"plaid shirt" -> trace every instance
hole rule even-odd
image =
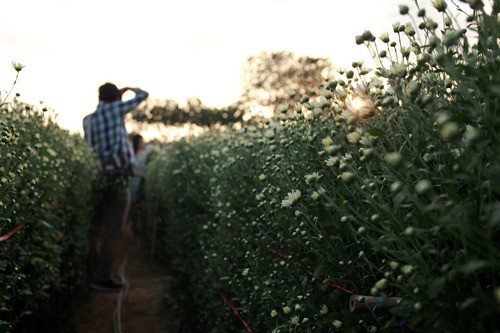
[[[136,96],[132,99],[126,101],[106,102],[100,101],[95,112],[86,116],[83,120],[83,124],[85,135],[85,141],[89,141],[90,120],[91,122],[91,145],[97,157],[101,158],[113,156],[115,157],[119,156],[123,157],[128,161],[133,162],[134,154],[125,125],[124,119],[127,113],[131,111],[149,96],[148,92],[138,89],[134,89]]]

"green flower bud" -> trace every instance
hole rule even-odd
[[[335,89],[337,85],[337,81],[329,81],[326,87],[326,89],[331,91],[335,90]]]
[[[426,193],[430,191],[432,188],[432,184],[429,180],[425,179],[417,182],[416,186],[415,184],[415,189],[416,193],[421,195]]]
[[[364,157],[370,157],[374,156],[375,152],[373,148],[366,148],[362,150],[362,153]]]
[[[394,261],[391,261],[389,264],[389,265],[392,270],[396,270],[399,266],[399,263]]]
[[[495,287],[494,290],[494,295],[496,300],[499,305],[500,303],[500,287]]]
[[[422,96],[421,102],[423,106],[425,106],[432,102],[434,98],[433,97],[431,94],[424,94],[426,95]]]
[[[362,37],[364,41],[372,41],[373,35],[369,30],[367,30],[363,32]]]
[[[382,290],[386,288],[388,284],[388,280],[385,278],[382,279],[376,282],[374,287],[380,290]]]
[[[435,0],[433,1],[433,5],[438,11],[439,12],[444,12],[446,10],[447,6],[447,4],[445,0]]]
[[[414,271],[414,267],[411,265],[405,265],[401,267],[401,271],[404,275],[408,275],[412,273]]]
[[[341,178],[344,182],[348,183],[352,183],[355,180],[356,176],[354,173],[350,172],[344,172],[341,174]]]
[[[413,236],[415,233],[415,228],[411,226],[407,227],[404,231],[403,234],[407,236]]]
[[[398,192],[403,188],[403,184],[399,181],[395,181],[391,186],[390,189],[392,193],[394,193]]]
[[[405,15],[408,14],[409,10],[409,7],[405,5],[400,5],[399,7],[399,11],[401,15]]]
[[[434,48],[438,45],[440,41],[438,37],[434,36],[431,36],[429,40],[429,45],[433,48]]]
[[[25,66],[20,63],[14,62],[12,62],[12,66],[16,72],[20,72]],[[17,94],[16,95],[17,97]]]
[[[460,37],[462,37],[462,30],[452,30],[454,31],[449,31],[444,34],[442,41],[443,45],[449,47],[455,45],[457,45],[459,42]]]
[[[413,96],[413,97],[417,95],[421,88],[421,84],[417,82],[412,82],[414,81],[410,82],[406,88],[406,93],[411,96]]]
[[[460,134],[460,129],[457,123],[455,122],[448,122],[443,126],[441,131],[440,133],[442,138],[447,141],[455,138],[459,136]]]
[[[446,112],[440,112],[437,114],[436,123],[438,126],[442,126],[446,124],[451,118],[451,116]]]
[[[394,152],[386,154],[385,159],[388,164],[394,168],[399,168],[403,163],[403,158],[401,154],[397,152]]]
[[[425,23],[425,26],[428,30],[433,31],[438,28],[438,24],[434,21],[432,19],[428,19]]]
[[[409,24],[407,24],[406,27],[406,33],[411,37],[413,37],[416,33],[415,29],[414,29],[413,25]]]
[[[389,43],[390,39],[388,33],[385,33],[383,34],[379,37],[381,41],[385,43]]]
[[[398,33],[400,30],[401,25],[400,22],[397,22],[392,25],[393,29],[394,34],[395,33]]]
[[[469,143],[473,143],[477,141],[481,136],[481,132],[478,128],[471,126],[468,125],[466,128],[465,134],[464,135],[464,139]]]
[[[469,5],[471,9],[476,10],[480,10],[482,9],[484,5],[482,1],[480,0],[467,0],[467,2]]]

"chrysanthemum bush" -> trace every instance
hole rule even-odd
[[[200,328],[215,332],[245,331],[244,324],[223,301],[222,293],[231,301],[244,321],[256,332],[307,332],[330,331],[349,332],[406,331],[431,332],[491,332],[499,330],[500,284],[500,254],[499,250],[500,196],[500,73],[498,41],[498,4],[494,3],[492,12],[485,12],[481,1],[459,2],[467,14],[468,29],[458,28],[445,1],[433,1],[428,11],[436,11],[443,19],[438,23],[427,16],[424,8],[400,6],[401,14],[417,24],[395,24],[393,33],[376,38],[368,30],[356,38],[357,44],[367,44],[379,67],[374,71],[357,62],[316,89],[316,94],[302,97],[299,105],[282,105],[272,121],[223,132],[215,132],[170,145],[150,165],[148,183],[149,193],[155,193],[160,221],[169,221],[170,227],[163,228],[164,248],[178,277],[189,290],[195,303]],[[403,298],[388,314],[349,312],[350,294]]]
[[[62,129],[46,115],[46,109],[21,102],[17,96],[13,101],[1,101],[0,114],[0,175],[1,179],[0,198],[0,234],[4,236],[18,227],[24,226],[0,244],[0,332],[69,331],[69,312],[84,278],[84,267],[88,244],[88,223],[92,185],[97,176],[98,167],[90,151],[81,138]]]

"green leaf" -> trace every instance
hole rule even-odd
[[[465,309],[474,303],[478,301],[478,299],[474,297],[470,297],[465,300],[465,301],[460,304],[460,310],[464,310]]]
[[[317,278],[317,277],[322,275],[324,273],[325,267],[324,265],[318,265],[320,266],[316,267],[315,271],[313,273],[313,277]]]
[[[428,288],[428,293],[430,298],[433,299],[437,297],[441,292],[444,288],[445,284],[445,278],[443,277],[441,277],[430,282]]]
[[[409,317],[413,308],[412,304],[408,302],[404,302],[399,305],[393,308],[391,308],[389,312],[392,314],[399,315],[397,316],[404,317]]]
[[[500,221],[500,202],[496,202],[492,204],[491,204],[489,208],[490,214],[489,223],[488,223],[490,227],[495,227]]]
[[[303,278],[301,284],[304,289],[306,287],[309,280],[307,276]]]
[[[367,132],[371,135],[379,137],[384,137],[386,136],[386,132],[379,128],[374,127],[372,128],[367,129]]]
[[[338,221],[333,218],[332,215],[326,212],[322,212],[320,215],[320,220],[322,225],[325,226],[334,226],[338,225]]]
[[[489,175],[490,181],[491,183],[489,187],[493,193],[498,194],[500,194],[500,167],[492,167],[490,171],[489,170]]]
[[[54,226],[53,226],[49,223],[45,221],[41,220],[42,221],[39,221],[42,225],[51,230],[54,230]]]
[[[488,266],[490,264],[485,260],[472,260],[460,267],[460,271],[465,274],[469,274],[473,273],[478,270],[479,270]]]

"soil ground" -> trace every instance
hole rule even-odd
[[[125,276],[128,282],[128,289],[120,295],[120,293],[111,293],[89,290],[75,314],[74,323],[77,333],[168,333],[179,332],[178,325],[179,321],[175,310],[165,301],[165,296],[170,293],[169,274],[167,267],[163,264],[153,260],[145,241],[129,236],[119,242],[115,249],[114,271],[118,271],[123,262],[127,262],[125,270]],[[117,329],[121,323],[121,330]],[[122,301],[120,306],[120,297]]]

